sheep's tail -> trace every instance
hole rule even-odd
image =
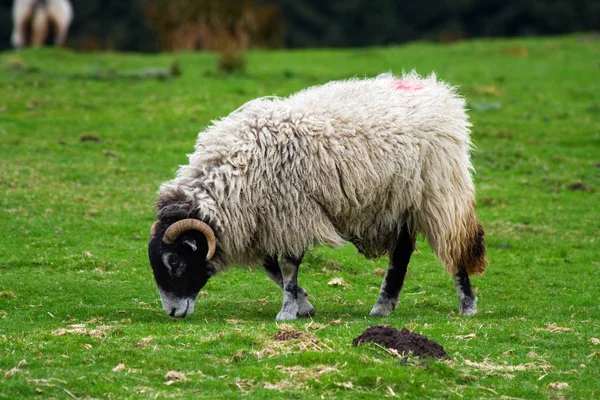
[[[464,267],[469,275],[480,274],[485,271],[487,264],[484,240],[484,230],[475,216],[474,207],[474,202],[468,205],[466,209],[455,201],[441,203],[433,201],[429,202],[428,207],[423,210],[423,214],[417,218],[420,231],[424,234],[437,256],[445,265],[450,274],[455,274]]]

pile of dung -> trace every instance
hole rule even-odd
[[[398,353],[406,355],[411,354],[415,356],[426,358],[435,358],[440,359],[445,358],[449,358],[444,349],[441,345],[429,339],[425,336],[412,332],[405,328],[400,331],[390,326],[374,326],[368,328],[359,336],[353,339],[353,345],[357,346],[364,343],[373,342],[390,349],[395,349]]]

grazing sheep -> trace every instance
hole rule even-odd
[[[314,244],[338,245],[350,240],[367,258],[390,254],[389,265],[377,302],[371,311],[371,316],[388,316],[396,306],[417,234],[423,233],[436,254],[454,277],[462,315],[476,313],[476,300],[468,275],[482,273],[486,266],[483,230],[475,217],[475,191],[471,176],[469,125],[464,102],[450,86],[436,80],[435,74],[423,79],[412,72],[399,78],[387,73],[372,79],[338,81],[310,88],[284,99],[258,99],[248,103],[227,117],[216,122],[199,135],[194,153],[189,156],[189,164],[180,168],[175,179],[160,186],[156,221],[151,230],[149,257],[165,311],[173,317],[184,317],[193,311],[197,294],[210,277],[233,264],[250,263],[262,258],[268,276],[283,289],[283,306],[276,319],[287,320],[315,313],[306,293],[297,283],[298,268],[307,249]]]
[[[61,46],[65,43],[69,27],[73,17],[73,13],[71,3],[67,0],[14,0],[13,7],[13,24],[12,43],[15,48],[20,48],[30,45],[36,47],[42,46],[45,42],[51,27],[54,29],[54,45]]]

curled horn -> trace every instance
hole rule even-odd
[[[189,218],[178,221],[172,224],[166,231],[163,237],[163,241],[167,244],[172,244],[184,231],[195,230],[201,232],[206,237],[208,244],[208,251],[206,257],[207,261],[211,259],[214,254],[216,247],[216,239],[213,230],[205,223],[196,219]]]
[[[160,224],[159,221],[156,221],[152,226],[150,231],[150,235],[151,239],[154,238],[154,237],[160,228]]]

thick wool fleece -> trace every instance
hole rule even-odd
[[[423,233],[438,256],[452,274],[457,272],[459,263],[465,264],[470,273],[484,272],[484,257],[473,257],[473,243],[481,233],[474,211],[474,187],[471,176],[469,124],[463,99],[447,84],[437,81],[434,74],[424,79],[412,72],[399,78],[387,73],[374,78],[331,82],[304,90],[287,98],[253,100],[199,134],[195,152],[189,156],[189,164],[180,168],[175,179],[162,185],[159,192],[158,217],[163,220],[193,217],[209,221],[218,239],[218,248],[212,265],[218,270],[231,263],[250,262],[265,254],[301,255],[309,246],[319,244],[337,245],[351,240],[365,256],[374,257],[390,252],[402,224],[407,224],[413,234]]]

